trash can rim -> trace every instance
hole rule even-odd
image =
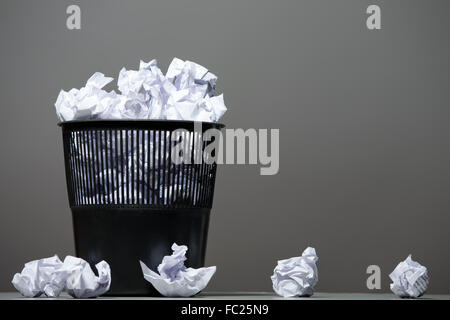
[[[70,129],[103,128],[129,128],[144,129],[148,127],[153,128],[174,129],[193,129],[195,123],[202,123],[202,130],[206,130],[212,128],[221,129],[225,127],[225,125],[220,123],[183,120],[165,120],[143,119],[129,119],[125,120],[119,119],[112,119],[110,120],[76,120],[59,122],[57,125],[65,129]]]

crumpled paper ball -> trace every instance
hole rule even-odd
[[[106,85],[113,80],[113,78],[105,77],[103,73],[96,72],[87,80],[85,87],[78,89],[74,88],[67,92],[63,90],[59,93],[57,100],[55,104],[57,115],[61,121],[82,120],[92,119],[106,117],[110,109],[114,108],[120,101],[119,97],[114,91],[108,92],[102,89]]]
[[[67,274],[67,270],[63,268],[63,263],[56,254],[55,256],[38,260],[36,260],[26,263],[21,273],[16,273],[13,278],[12,283],[17,290],[25,297],[38,297],[44,294],[49,297],[58,297],[61,292],[64,288],[66,283]]]
[[[279,295],[284,297],[305,296],[312,296],[314,292],[314,288],[318,281],[318,271],[315,263],[318,261],[318,257],[314,248],[309,247],[304,250],[301,257],[294,257],[287,259],[279,260],[277,265],[271,278],[274,291]]]
[[[173,254],[170,256],[165,256],[158,268],[159,274],[149,269],[141,260],[140,263],[145,280],[151,283],[160,294],[164,296],[175,297],[188,297],[193,296],[205,288],[216,271],[216,266],[195,269],[193,268],[186,268],[184,262],[186,259],[187,246],[182,245],[178,246],[175,242],[172,246]]]
[[[390,286],[392,292],[398,296],[404,298],[416,298],[422,296],[426,291],[428,287],[429,283],[429,278],[427,268],[421,265],[417,262],[412,260],[411,255],[409,255],[404,261],[400,262],[389,276],[393,282]]]
[[[55,104],[57,115],[61,121],[103,119],[148,119],[171,120],[185,120],[211,122],[217,122],[227,109],[224,103],[223,95],[214,96],[217,76],[210,72],[204,67],[193,62],[174,58],[165,76],[157,66],[156,60],[146,62],[140,61],[139,70],[128,70],[124,68],[119,72],[118,83],[119,95],[115,91],[107,92],[101,89],[113,79],[96,72],[81,89],[73,89],[68,92],[61,91]]]
[[[17,290],[25,297],[38,297],[44,294],[48,297],[57,298],[64,289],[72,296],[78,298],[89,298],[101,295],[108,291],[111,283],[111,272],[108,263],[102,261],[96,265],[99,275],[97,278],[89,265],[84,259],[67,256],[63,263],[56,254],[52,257],[36,260],[26,263],[22,272],[14,275],[12,283]]]
[[[71,256],[67,256],[64,262],[64,267],[71,271],[66,282],[66,290],[73,298],[90,298],[102,295],[109,290],[111,282],[111,272],[109,264],[103,260],[95,265],[98,272],[98,276],[95,275],[88,262],[80,258]]]

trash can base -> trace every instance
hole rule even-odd
[[[72,212],[75,241],[76,255],[88,261],[96,273],[95,264],[103,260],[109,263],[111,270],[111,286],[107,296],[161,296],[150,283],[145,280],[142,273],[139,260],[143,261],[149,268],[157,272],[157,268],[164,256],[172,253],[170,248],[174,242],[180,245],[188,245],[186,266],[196,268],[203,267],[205,258],[210,209],[204,208],[169,208],[160,209],[150,208],[99,206],[72,206]]]

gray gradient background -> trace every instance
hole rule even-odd
[[[388,291],[389,272],[410,253],[431,271],[430,293],[449,293],[450,189],[450,85],[449,1],[225,0],[97,1],[9,1],[0,3],[1,81],[0,190],[0,290],[13,290],[10,281],[15,272],[20,271],[24,262],[56,253],[62,256],[74,253],[71,217],[66,194],[61,137],[53,106],[59,90],[80,87],[95,70],[116,77],[121,67],[136,68],[139,60],[158,58],[160,66],[165,71],[173,56],[199,62],[219,75],[219,89],[224,92],[229,110],[223,120],[229,128],[280,128],[280,173],[274,176],[260,176],[257,166],[219,166],[206,262],[219,268],[208,289],[216,291],[244,291],[271,290],[270,276],[277,259],[299,255],[307,245],[315,246],[319,256],[319,291],[365,292],[366,266],[377,263],[382,269],[382,291]],[[65,26],[67,4],[79,3],[82,10],[82,31],[68,31]],[[369,31],[365,26],[367,4],[379,4],[382,9],[382,31]]]

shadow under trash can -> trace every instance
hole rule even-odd
[[[191,159],[201,159],[208,142],[203,142],[202,133],[211,128],[220,129],[225,126],[215,123],[202,123],[202,132],[194,131],[194,121],[146,120],[88,120],[58,123],[62,128],[67,188],[73,220],[76,255],[88,261],[92,267],[101,260],[107,261],[111,267],[112,282],[108,295],[142,295],[159,296],[158,292],[143,278],[139,259],[155,272],[164,255],[170,255],[173,242],[189,246],[186,265],[195,268],[203,267],[205,255],[210,211],[212,205],[216,172],[216,163],[195,162],[174,164],[171,159],[175,144],[178,152],[182,145],[191,155]],[[185,129],[180,133],[175,134],[176,129]]]

